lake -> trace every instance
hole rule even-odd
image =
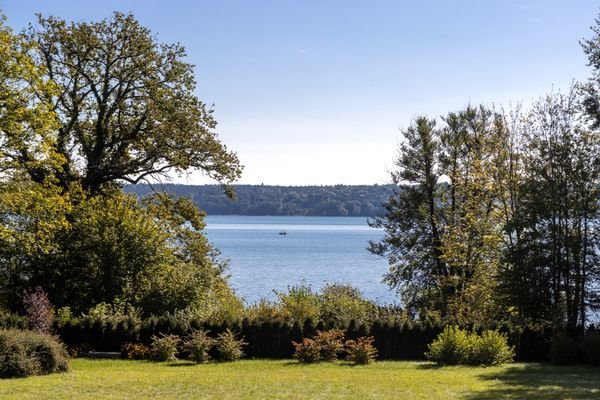
[[[275,291],[285,291],[288,287],[306,282],[316,291],[327,283],[345,283],[359,288],[365,296],[380,303],[398,303],[397,295],[380,281],[388,269],[387,260],[371,255],[366,249],[369,240],[379,240],[383,235],[383,231],[370,228],[365,219],[360,217],[240,216],[207,216],[206,236],[222,253],[222,257],[230,260],[230,284],[247,303],[254,303],[262,298],[275,299]]]

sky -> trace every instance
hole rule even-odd
[[[91,21],[109,17],[113,11],[132,12],[139,21],[154,32],[161,43],[180,42],[187,50],[187,60],[196,66],[197,95],[203,102],[214,105],[219,139],[238,155],[244,167],[241,184],[312,185],[389,183],[402,130],[418,115],[437,117],[472,104],[507,106],[521,102],[527,104],[553,90],[566,90],[573,80],[585,80],[591,74],[578,41],[592,36],[590,28],[600,11],[598,1],[578,0],[494,0],[367,1],[347,0],[196,1],[114,0],[93,1],[81,0],[0,0],[0,8],[8,18],[8,24],[18,31],[35,20],[35,14],[52,15],[75,21]],[[174,180],[189,184],[211,183],[206,177],[197,173]]]

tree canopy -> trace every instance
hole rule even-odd
[[[84,312],[98,304],[117,303],[138,308],[145,315],[185,310],[204,315],[211,313],[229,298],[229,304],[239,303],[227,283],[224,263],[202,233],[204,214],[187,199],[175,199],[163,193],[154,193],[142,199],[124,192],[120,184],[198,169],[226,185],[238,178],[241,172],[239,161],[216,137],[213,114],[194,94],[193,66],[184,61],[185,53],[181,46],[162,44],[130,15],[115,13],[111,19],[90,23],[68,23],[58,18],[39,18],[38,24],[17,36],[0,22],[0,304],[13,310],[19,309],[23,291],[40,285],[48,293],[54,305],[70,307],[77,312]]]
[[[240,177],[241,167],[236,155],[228,150],[218,139],[215,133],[216,122],[210,109],[196,97],[192,64],[184,62],[185,52],[182,46],[158,43],[150,31],[139,24],[132,15],[115,13],[111,19],[94,22],[68,23],[60,18],[39,16],[38,24],[30,26],[22,40],[29,43],[20,57],[32,66],[20,67],[27,72],[34,69],[40,76],[39,80],[53,82],[54,91],[35,89],[31,101],[38,107],[52,112],[57,121],[56,129],[52,131],[51,139],[43,142],[46,148],[60,157],[59,164],[38,166],[45,156],[30,150],[30,138],[17,136],[3,146],[11,156],[12,168],[23,170],[35,183],[54,178],[65,190],[74,182],[94,194],[105,184],[118,181],[136,183],[148,178],[157,178],[170,173],[184,173],[196,169],[227,185]],[[23,81],[32,80],[27,76],[22,76]]]

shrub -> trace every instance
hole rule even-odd
[[[596,333],[590,333],[584,337],[581,348],[587,362],[591,364],[596,366],[600,366],[600,334]]]
[[[155,361],[175,361],[179,343],[180,343],[180,338],[175,335],[166,334],[162,334],[159,336],[152,336],[152,341],[151,345],[150,350],[151,359]]]
[[[52,323],[53,312],[51,304],[46,294],[41,287],[37,287],[30,291],[25,291],[23,297],[23,303],[26,314],[29,320],[30,329],[36,332],[45,333],[49,333]]]
[[[216,342],[219,359],[223,361],[234,361],[238,360],[243,357],[244,354],[242,350],[242,347],[247,344],[242,339],[238,339],[235,333],[228,329],[227,330],[218,335]]]
[[[320,360],[321,346],[314,340],[309,338],[305,338],[302,342],[299,343],[292,341],[295,350],[294,357],[301,363],[314,363]]]
[[[208,361],[209,357],[209,352],[215,344],[215,340],[208,335],[209,331],[200,330],[196,330],[189,335],[185,341],[183,346],[185,351],[189,352],[189,358],[196,363],[200,363]]]
[[[497,331],[488,330],[483,332],[480,336],[474,333],[467,335],[469,336],[470,346],[465,363],[472,365],[499,365],[513,361],[514,357],[514,350],[508,345],[507,336]]]
[[[121,353],[122,357],[126,359],[133,360],[144,360],[150,358],[150,349],[145,345],[140,343],[132,342],[127,342],[122,346]]]
[[[308,284],[302,283],[301,285],[289,287],[286,293],[280,292],[276,292],[280,303],[282,316],[288,320],[291,323],[295,322],[302,323],[308,319],[315,321],[319,321],[320,317],[320,301],[319,297]]]
[[[14,329],[25,330],[29,328],[29,321],[27,317],[22,316],[4,311],[0,310],[0,329]]]
[[[514,356],[514,349],[509,346],[507,336],[496,331],[489,330],[485,331],[480,335],[474,332],[470,333],[457,327],[448,326],[444,330],[429,346],[426,355],[428,359],[439,364],[450,365],[462,364],[473,365],[499,365],[513,360]]]
[[[8,330],[2,330],[0,333],[0,378],[21,377],[36,375],[40,375],[67,371],[69,367],[68,355],[64,346],[55,338],[49,335],[30,331]]]
[[[322,288],[320,294],[321,306],[320,315],[321,320],[336,327],[348,327],[352,319],[358,324],[364,324],[369,322],[370,318],[374,313],[375,305],[371,302],[365,299],[359,290],[349,285],[339,284],[329,284]]]
[[[362,336],[356,340],[348,340],[345,345],[347,354],[347,360],[352,362],[356,364],[366,365],[372,362],[376,359],[377,355],[377,350],[374,345],[374,339],[372,336],[366,337]]]
[[[447,326],[439,335],[428,347],[428,352],[425,354],[428,359],[439,364],[450,365],[454,365],[464,363],[467,359],[471,343],[468,333],[454,326]]]
[[[73,346],[68,348],[68,352],[70,356],[74,358],[79,357],[84,357],[88,356],[90,352],[94,350],[92,346],[88,343],[81,343],[81,344]]]
[[[317,335],[314,339],[320,348],[321,352],[321,359],[325,361],[333,361],[337,360],[338,354],[344,350],[344,343],[343,345],[344,334],[341,330],[337,329],[333,329],[328,331],[317,331]]]
[[[548,357],[551,362],[559,365],[563,365],[575,363],[578,359],[578,347],[576,341],[565,333],[561,332],[554,335],[551,339]]]

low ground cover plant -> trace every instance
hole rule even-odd
[[[317,331],[317,336],[316,334],[315,340],[320,348],[320,353],[322,361],[333,361],[337,360],[338,356],[344,349],[344,332],[338,329],[333,329],[326,331]]]
[[[347,360],[356,364],[363,365],[369,364],[373,362],[377,357],[378,352],[374,344],[374,338],[371,336],[367,337],[361,337],[356,340],[350,340],[346,341],[345,345],[347,356]]]
[[[121,350],[122,359],[123,358],[131,360],[145,360],[150,358],[150,348],[142,343],[130,342],[126,342],[123,346]]]
[[[178,347],[181,341],[179,336],[167,334],[160,334],[162,335],[152,337],[152,341],[150,349],[150,355],[152,360],[157,361],[174,361],[177,359],[176,356],[178,352]]]
[[[508,344],[507,337],[499,332],[491,330],[484,331],[480,334],[473,332],[469,332],[454,326],[449,326],[429,345],[426,357],[431,361],[444,365],[500,365],[512,361],[514,357],[514,350]]]
[[[189,354],[189,359],[197,363],[207,362],[210,357],[209,353],[216,343],[215,339],[209,336],[209,331],[201,330],[194,330],[185,340],[183,346],[184,350]]]
[[[247,343],[242,340],[244,339],[239,339],[235,333],[228,329],[218,335],[216,341],[216,347],[218,354],[219,360],[224,361],[235,361],[240,359],[245,355],[242,349]]]
[[[300,363],[314,363],[320,361],[336,361],[339,355],[345,353],[347,360],[356,364],[368,364],[375,360],[377,356],[377,350],[374,345],[374,337],[361,337],[356,340],[352,340],[344,341],[344,334],[339,328],[326,331],[317,331],[317,335],[313,338],[304,338],[302,342],[291,341],[295,349],[294,356]]]
[[[302,342],[298,342],[292,341],[295,350],[294,357],[301,363],[313,363],[318,362],[321,358],[321,351],[320,346],[317,341],[309,338],[304,338]]]
[[[67,352],[63,344],[54,337],[47,334],[37,332],[20,330],[8,329],[10,330],[0,330],[0,378],[4,378],[23,377],[35,375],[42,375],[60,372],[66,372],[69,368],[69,360]]]

